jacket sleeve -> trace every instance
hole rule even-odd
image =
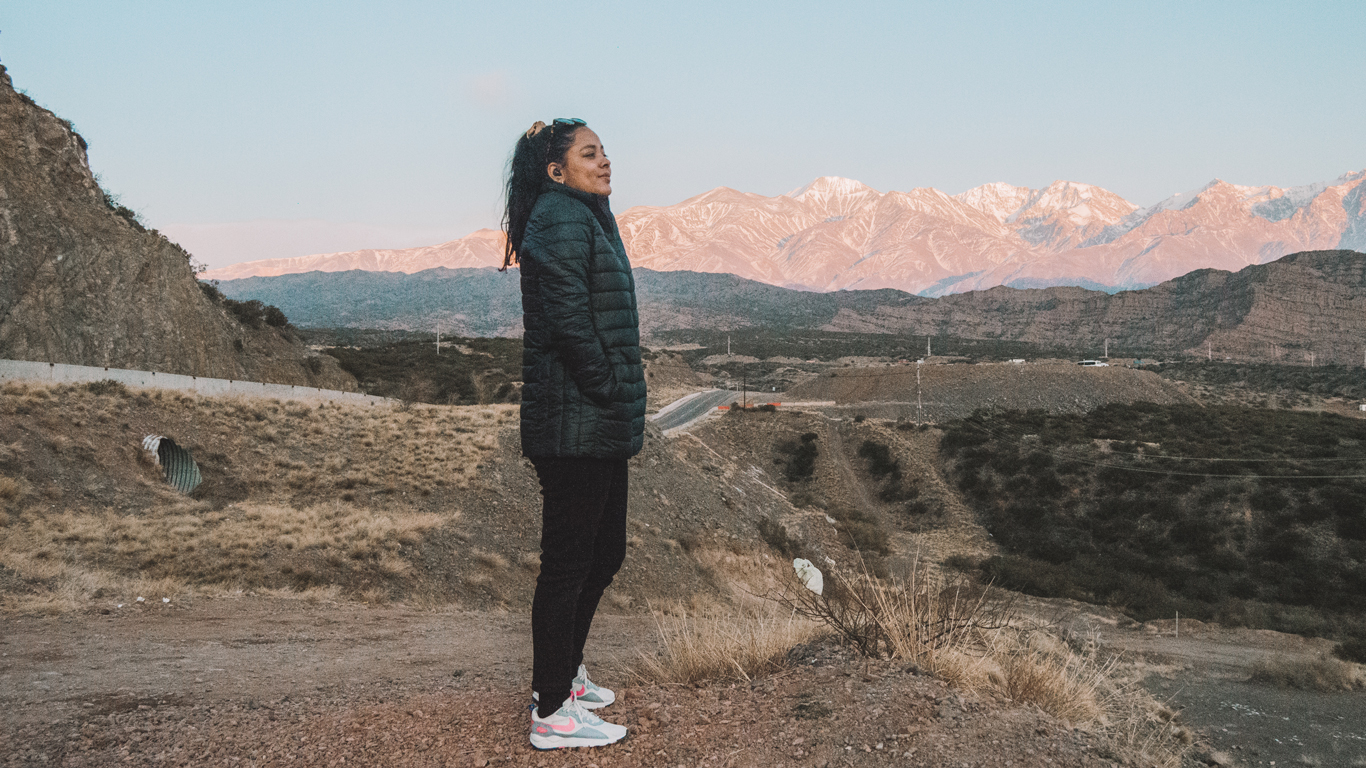
[[[605,404],[610,401],[616,387],[615,377],[592,318],[589,285],[589,255],[591,250],[592,232],[588,225],[582,222],[557,223],[549,233],[538,261],[542,307],[547,328],[554,348],[562,360],[568,373],[584,395],[594,402]]]

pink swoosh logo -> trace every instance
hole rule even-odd
[[[583,686],[577,691],[573,694],[576,697],[582,697],[586,692],[586,686]]]
[[[568,733],[576,730],[576,726],[573,724],[550,724],[552,728],[558,732],[564,733]]]

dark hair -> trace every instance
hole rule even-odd
[[[546,176],[546,168],[549,163],[563,163],[578,129],[586,126],[545,125],[538,122],[518,139],[508,165],[506,180],[506,204],[502,224],[506,237],[504,260],[500,271],[520,262],[519,254],[529,218]]]

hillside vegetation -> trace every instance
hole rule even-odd
[[[1343,250],[1303,252],[1234,272],[1202,269],[1146,289],[1111,294],[1072,287],[1032,289],[997,288],[930,299],[890,289],[817,292],[790,290],[728,275],[634,269],[643,334],[652,340],[670,331],[750,333],[754,329],[823,333],[831,331],[884,335],[890,347],[906,342],[907,354],[920,355],[925,336],[970,339],[997,347],[989,354],[1037,357],[1051,350],[1069,350],[1068,355],[1101,356],[1108,338],[1111,356],[1144,359],[1211,354],[1236,360],[1307,364],[1312,353],[1316,362],[1359,363],[1366,324],[1366,254]],[[219,286],[230,298],[276,304],[300,327],[363,327],[418,330],[444,329],[466,336],[519,335],[520,329],[519,285],[515,276],[490,269],[433,269],[413,274],[366,272],[310,273],[223,281]],[[1021,355],[1013,345],[1032,345],[1034,353]]]
[[[1107,405],[1082,415],[1050,415],[1039,411],[981,414],[950,424],[940,446],[947,473],[1006,553],[980,564],[985,573],[1000,585],[1038,595],[1058,596],[1111,605],[1143,620],[1175,615],[1300,633],[1344,636],[1366,629],[1366,421],[1325,414],[1245,408],[1137,403]]]
[[[409,338],[383,343],[324,347],[321,351],[337,360],[343,370],[355,376],[363,392],[410,402],[450,405],[473,405],[504,402],[517,403],[520,398],[522,344],[517,338],[442,338],[439,355],[434,334],[407,334]]]

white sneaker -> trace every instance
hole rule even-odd
[[[530,741],[533,747],[539,750],[605,746],[619,741],[627,735],[627,728],[604,721],[582,707],[571,695],[555,713],[545,718],[541,718],[534,706],[531,711],[531,724]]]
[[[611,690],[597,685],[590,680],[585,665],[581,664],[578,668],[577,674],[572,683],[573,696],[584,709],[597,709],[611,705],[615,700],[615,693]]]
[[[590,710],[602,708],[611,705],[615,700],[615,695],[613,691],[594,683],[589,679],[586,666],[581,664],[571,684],[571,696],[585,709]],[[533,692],[532,697],[533,706],[539,703],[539,696],[538,692]]]

